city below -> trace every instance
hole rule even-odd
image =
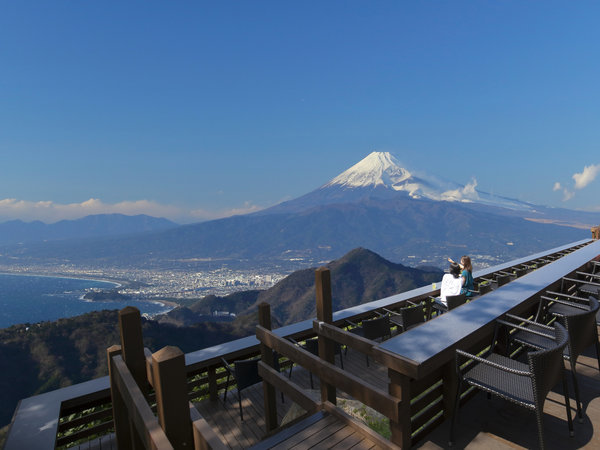
[[[186,304],[209,295],[223,296],[236,292],[255,289],[264,290],[273,286],[294,271],[324,265],[328,261],[314,261],[307,258],[293,258],[254,266],[235,264],[219,264],[219,268],[211,268],[218,264],[195,264],[193,268],[186,268],[182,265],[177,265],[173,268],[131,268],[99,267],[69,264],[28,264],[22,263],[0,264],[0,273],[24,275],[37,275],[57,277],[82,278],[113,282],[117,284],[118,294],[129,296],[139,300],[161,300],[181,304]],[[457,249],[457,255],[437,254],[424,258],[408,255],[401,263],[410,267],[423,266],[431,266],[444,267],[447,256],[460,257],[459,253],[465,249]],[[487,255],[473,254],[472,258],[478,270],[501,263],[500,259]]]

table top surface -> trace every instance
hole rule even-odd
[[[513,281],[485,295],[414,328],[381,343],[377,347],[393,354],[401,356],[403,360],[414,366],[419,366],[448,348],[454,346],[462,340],[482,327],[487,325],[536,294],[542,291],[550,284],[577,269],[600,254],[600,241],[595,241],[584,247]]]

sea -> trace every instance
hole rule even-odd
[[[91,301],[82,299],[88,288],[112,289],[118,284],[109,282],[93,280],[43,276],[0,274],[0,328],[5,328],[15,324],[34,323],[76,316],[88,312],[107,309],[121,309],[127,306],[136,306],[142,314],[154,315],[166,312],[173,308],[158,301],[137,300],[119,301]]]

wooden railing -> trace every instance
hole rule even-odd
[[[108,380],[99,379],[94,381],[94,386],[102,386],[94,390],[60,400],[60,411],[58,423],[55,428],[56,442],[46,440],[40,448],[66,447],[114,431],[114,425]],[[188,400],[217,399],[218,393],[224,389],[226,374],[221,361],[221,357],[229,361],[257,356],[260,352],[259,343],[253,338],[244,338],[218,347],[218,352],[208,349],[184,355],[186,359],[185,372],[186,391]],[[410,302],[418,302],[439,294],[439,289],[435,290],[430,286],[338,312],[333,314],[333,320],[326,325],[322,320],[321,333],[331,340],[336,340],[367,353],[372,344],[363,342],[356,336],[338,332],[329,327],[340,327],[347,318],[355,322],[377,316],[376,310],[382,307],[393,309],[401,307]],[[420,395],[415,395],[411,401],[410,410],[414,438],[427,433],[431,426],[431,421],[435,414],[423,413],[425,406],[439,413],[440,409],[435,409],[444,401],[439,398],[447,388],[441,384],[442,375],[417,381],[410,392],[425,392]],[[485,278],[492,280],[501,272],[513,273],[515,279],[517,270],[524,269],[531,271],[587,244],[591,241],[563,247],[558,251],[544,253],[536,257],[526,258],[476,273],[475,282],[481,281]],[[293,337],[299,341],[319,335],[319,325],[314,325],[312,321],[306,321],[276,330],[273,334],[282,337]],[[155,401],[153,391],[149,388],[149,394],[145,397],[152,405]],[[145,352],[143,369],[145,374],[149,352]],[[292,362],[283,360],[279,363],[284,367]],[[32,429],[37,429],[46,423],[32,425]],[[11,438],[7,442],[7,449],[12,450],[11,442]],[[18,409],[15,418],[19,419],[20,413]],[[324,291],[317,286],[317,292]],[[324,385],[332,386],[330,381]],[[426,428],[421,427],[422,422]],[[130,371],[135,374],[136,370]]]
[[[140,311],[132,307],[127,307],[119,312],[119,322],[122,346],[111,346],[107,351],[115,433],[118,447],[137,449],[177,449],[184,448],[207,449],[226,449],[224,445],[215,433],[188,400],[187,381],[184,354],[176,347],[168,346],[152,354],[143,347]],[[153,400],[155,405],[156,416],[151,406],[149,393],[154,390]]]

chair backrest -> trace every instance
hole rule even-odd
[[[498,286],[498,287],[502,286],[506,284],[510,281],[510,275],[498,275],[496,278],[496,282]]]
[[[491,284],[480,284],[479,287],[479,294],[482,295],[486,294],[492,291],[492,289]]]
[[[364,331],[364,337],[367,339],[373,340],[387,336],[391,336],[390,329],[390,324],[388,316],[383,316],[374,319],[366,320],[362,320],[362,327]]]
[[[559,323],[555,322],[554,326],[555,330],[555,339],[552,347],[542,350],[532,351],[527,354],[530,372],[532,373],[532,379],[534,394],[538,405],[542,407],[545,399],[549,392],[561,379],[564,371],[563,352],[567,344],[568,338],[568,334],[565,328]]]
[[[457,295],[451,296],[446,296],[448,310],[451,310],[465,303],[467,299],[466,294],[461,294]]]
[[[596,338],[596,333],[593,332],[596,325],[596,315],[599,309],[599,302],[592,296],[589,297],[589,311],[582,310],[576,314],[564,316],[561,318],[564,322],[565,327],[569,335],[568,348],[569,346],[569,356],[575,363],[578,357],[583,351],[586,348],[593,343]]]
[[[314,355],[319,356],[318,342],[318,338],[310,338],[312,339],[307,339],[305,342],[305,346],[304,346],[306,350]],[[334,342],[334,350],[335,354],[341,354],[341,346],[338,342]]]
[[[425,317],[422,303],[418,305],[414,306],[401,308],[399,311],[401,317],[404,330],[407,330],[412,327],[421,323],[425,323]]]
[[[307,339],[305,343],[305,349],[309,352],[313,354],[318,356],[319,351],[318,350],[318,340],[317,338],[313,338],[311,339]]]
[[[242,360],[234,361],[234,370],[237,387],[238,391],[262,381],[262,379],[258,373],[258,365],[259,359],[249,359],[247,360]]]
[[[516,268],[514,271],[515,274],[517,278],[518,278],[526,274],[527,272],[527,268]]]

